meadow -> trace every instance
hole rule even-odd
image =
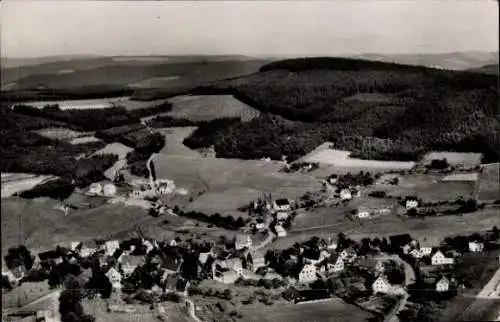
[[[182,95],[180,96],[176,96],[168,100],[172,105],[172,110],[166,113],[166,115],[176,118],[188,119],[192,121],[208,121],[220,118],[235,117],[240,117],[243,122],[248,121],[258,116],[260,112],[238,100],[231,95],[207,95],[195,96]]]
[[[355,306],[347,303],[338,298],[334,298],[327,301],[313,303],[276,305],[264,307],[245,306],[241,311],[243,315],[242,321],[246,322],[261,321],[265,322],[269,321],[282,322],[321,322],[338,321],[342,322],[355,321],[365,321],[374,316],[370,313],[366,312]]]
[[[471,153],[449,152],[441,152],[433,151],[435,152],[430,152],[423,156],[423,162],[428,162],[435,159],[446,159],[449,164],[454,165],[462,165],[468,167],[473,167],[479,165],[481,162],[482,157],[481,153]]]
[[[483,165],[483,172],[480,174],[478,184],[478,199],[481,201],[492,201],[500,199],[500,178],[499,171],[500,163],[491,163],[493,164]]]

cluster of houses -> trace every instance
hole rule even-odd
[[[255,228],[259,231],[264,231],[268,229],[269,223],[269,219],[274,217],[276,221],[274,228],[278,237],[287,237],[287,232],[285,228],[284,229],[284,224],[290,216],[291,208],[291,203],[289,199],[284,198],[280,198],[273,200],[270,195],[266,195],[251,203],[251,210],[253,214],[257,214],[258,218]]]

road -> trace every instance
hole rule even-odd
[[[253,246],[252,245],[251,250],[258,250],[263,248],[272,242],[276,236],[269,230],[268,231],[268,237],[262,242],[257,246]]]
[[[414,270],[412,266],[405,261],[401,259],[398,255],[380,255],[382,256],[377,256],[377,259],[384,260],[388,260],[388,259],[396,261],[396,262],[404,265],[405,273],[405,286],[407,286],[415,282],[416,280],[416,275]]]
[[[479,298],[491,298],[500,299],[500,268],[498,268],[496,272],[489,281],[477,295],[476,297]]]
[[[409,296],[410,295],[406,294],[404,296],[393,309],[389,314],[385,317],[384,322],[398,322],[399,320],[398,315],[401,310],[403,310],[406,305]]]

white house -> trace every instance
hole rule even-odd
[[[372,285],[372,289],[374,293],[388,293],[390,290],[392,286],[391,285],[387,280],[386,278],[381,275],[381,276],[378,277]]]
[[[106,278],[107,276],[114,289],[118,289],[121,288],[121,284],[122,276],[116,269],[112,267],[105,274]]]
[[[113,240],[109,241],[106,241],[104,245],[105,254],[110,256],[114,254],[116,250],[120,248],[119,241],[117,240]]]
[[[252,240],[250,235],[246,235],[237,235],[236,237],[235,246],[236,250],[239,250],[245,248],[250,248],[252,245]]]
[[[436,291],[439,292],[445,292],[449,290],[449,284],[450,284],[449,280],[445,277],[443,276],[436,284]]]
[[[370,213],[367,208],[363,207],[358,207],[357,214],[356,216],[359,218],[366,218],[370,217]]]
[[[265,223],[257,223],[256,225],[256,229],[259,229],[257,230],[262,231],[266,229],[266,227]]]
[[[93,194],[100,194],[102,191],[102,185],[99,183],[92,183],[90,186],[88,193]]]
[[[173,247],[177,246],[177,243],[175,239],[172,239],[171,241],[170,239],[169,246],[175,246]]]
[[[281,211],[285,212],[290,210],[290,203],[288,199],[282,198],[283,199],[278,199],[273,202],[273,208],[276,212]]]
[[[341,200],[348,200],[352,199],[352,195],[349,189],[343,189],[342,191],[341,189],[340,196]]]
[[[484,248],[484,244],[479,242],[473,241],[468,243],[469,247],[469,251],[474,252],[481,252]]]
[[[407,210],[414,208],[417,208],[418,206],[418,200],[410,199],[408,200],[406,200],[405,206]]]
[[[442,252],[438,250],[431,258],[431,261],[432,265],[447,265],[455,263],[453,258],[447,258]]]
[[[288,217],[288,212],[282,211],[278,211],[276,214],[277,220],[286,220]]]
[[[117,189],[115,185],[108,183],[110,184],[105,184],[103,188],[103,194],[106,196],[112,196],[116,195]]]
[[[278,237],[285,237],[287,236],[287,232],[285,228],[281,225],[279,225],[279,224],[275,226],[276,234],[277,232]]]
[[[302,269],[299,274],[299,282],[303,283],[307,283],[315,281],[317,278],[317,270],[315,265],[310,264],[306,264]]]

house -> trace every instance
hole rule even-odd
[[[474,252],[479,252],[483,251],[484,247],[484,244],[476,241],[473,241],[468,243],[469,249],[469,251]]]
[[[113,240],[109,241],[106,241],[104,245],[104,248],[105,254],[110,256],[114,254],[116,250],[118,250],[120,247],[119,241],[117,240]]]
[[[136,269],[138,267],[143,264],[144,264],[144,260],[145,261],[143,256],[142,256],[123,255],[122,258],[120,265],[124,276],[130,276]]]
[[[273,208],[276,212],[283,211],[281,212],[286,212],[290,210],[290,203],[288,199],[282,198],[283,199],[278,199],[273,202]]]
[[[266,229],[267,228],[265,223],[257,223],[255,227],[256,227],[257,230],[262,231]]]
[[[103,185],[103,194],[108,197],[116,195],[117,189],[115,185],[111,183],[110,183]]]
[[[430,256],[432,252],[433,246],[427,241],[421,242],[423,243],[418,242],[418,247],[423,257],[424,256]]]
[[[326,247],[329,250],[335,250],[337,248],[337,244],[335,243],[331,237],[328,238],[328,243]]]
[[[414,208],[418,208],[419,203],[417,198],[415,197],[406,197],[405,200],[405,206],[407,210]]]
[[[348,200],[352,199],[352,195],[350,190],[348,189],[344,189],[340,191],[340,199],[343,200]]]
[[[391,285],[383,275],[380,275],[374,282],[372,285],[372,289],[374,293],[387,293],[390,291],[391,287]]]
[[[101,193],[103,189],[102,185],[99,183],[92,183],[89,188],[89,189],[88,193],[91,194],[97,195]]]
[[[276,214],[277,221],[278,220],[286,220],[288,217],[288,212],[282,211],[278,211]]]
[[[250,248],[252,245],[252,240],[250,235],[246,235],[237,235],[236,237],[235,246],[236,250],[239,250],[245,248]]]
[[[382,261],[378,260],[375,266],[375,272],[379,274],[381,274],[385,271],[385,267]]]
[[[303,283],[307,283],[315,281],[317,278],[317,269],[315,265],[310,264],[306,264],[302,269],[299,274],[299,282]]]
[[[275,229],[278,237],[285,237],[287,236],[287,232],[283,226],[278,224],[278,225],[275,226]]]
[[[243,266],[242,262],[240,258],[232,258],[230,259],[223,260],[221,261],[217,260],[212,264],[216,267],[219,266],[224,269],[229,269],[235,271],[240,277],[243,273]]]
[[[315,301],[326,300],[330,299],[330,295],[326,289],[313,289],[309,290],[298,290],[296,295],[295,296],[294,303],[296,304],[310,302]]]
[[[449,265],[454,263],[454,259],[452,258],[448,258],[439,250],[437,250],[431,257],[431,261],[432,265]]]
[[[254,272],[256,272],[260,267],[264,267],[266,266],[265,259],[264,255],[260,252],[256,250],[252,251],[247,254],[247,267]]]
[[[439,292],[446,292],[449,290],[450,282],[447,278],[443,276],[436,284],[436,291]]]
[[[170,239],[169,246],[173,246],[173,247],[177,246],[177,241],[174,239],[172,239],[171,241]]]
[[[78,249],[81,244],[81,242],[77,241],[72,241],[70,244],[70,250],[74,252],[77,252],[77,247]]]
[[[211,252],[204,252],[199,254],[198,261],[201,266],[204,266],[207,262],[209,258],[212,254]]]
[[[424,256],[420,249],[416,248],[415,248],[413,249],[408,253],[412,256],[412,257],[416,259],[420,259]]]
[[[356,216],[359,218],[366,218],[370,217],[370,213],[368,209],[365,207],[358,207]]]
[[[161,261],[161,266],[164,270],[170,274],[174,274],[178,272],[179,272],[182,261],[181,259],[170,257],[172,256],[164,255]]]
[[[340,255],[336,254],[331,256],[324,261],[324,266],[326,270],[328,273],[339,272],[343,270],[344,268],[344,261]]]
[[[121,288],[121,283],[122,277],[121,273],[117,270],[115,268],[111,267],[105,274],[105,275],[109,280],[112,285],[113,290],[114,289],[118,289]]]
[[[216,281],[226,284],[232,284],[240,277],[235,271],[229,270],[227,271],[222,271],[224,272],[219,271],[215,271],[213,274],[213,279]]]

